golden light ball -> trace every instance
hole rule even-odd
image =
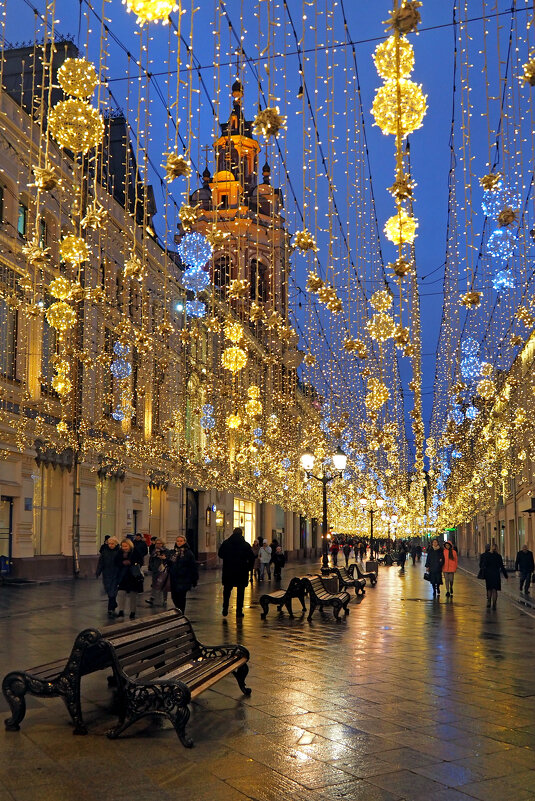
[[[240,323],[236,322],[228,322],[225,324],[224,331],[225,335],[229,340],[235,344],[239,343],[243,337],[243,327]]]
[[[178,5],[172,0],[123,0],[128,12],[134,12],[137,16],[137,23],[141,25],[146,22],[159,22],[166,23],[171,12],[178,10]]]
[[[404,37],[391,36],[376,47],[373,58],[378,74],[385,80],[395,78],[399,73],[399,77],[408,77],[414,66],[414,50],[412,44]]]
[[[83,58],[67,58],[57,72],[58,82],[65,93],[81,99],[87,99],[92,95],[99,81],[96,71],[92,63]]]
[[[229,347],[224,350],[221,356],[221,362],[222,366],[234,373],[239,371],[244,368],[247,362],[247,354],[243,349],[236,347]]]
[[[66,300],[70,298],[72,294],[72,287],[71,282],[61,275],[52,281],[49,286],[49,291],[52,296],[59,300]]]
[[[496,390],[494,383],[491,379],[486,378],[478,382],[476,389],[479,395],[484,399],[489,400],[493,398],[495,394]]]
[[[50,110],[48,117],[48,129],[51,135],[59,145],[75,153],[80,153],[84,154],[101,143],[104,133],[104,122],[99,112],[88,103],[82,100],[72,98],[60,102]]]
[[[258,399],[260,396],[260,388],[256,385],[251,385],[247,390],[247,394],[250,399]]]
[[[68,263],[79,264],[89,259],[90,253],[89,246],[82,238],[75,235],[68,235],[60,242],[60,254],[62,259]]]
[[[421,86],[405,78],[387,80],[384,85],[378,88],[372,106],[372,112],[375,122],[385,135],[395,135],[399,133],[404,137],[413,132],[422,126],[427,107],[426,98],[422,91]]]
[[[417,218],[408,215],[403,208],[399,213],[389,218],[385,224],[384,231],[387,239],[396,245],[405,244],[412,244],[417,235],[416,230],[418,226],[418,222]]]
[[[239,415],[235,414],[229,414],[226,419],[226,424],[229,429],[238,429],[241,425],[241,419]]]
[[[392,294],[387,290],[379,290],[374,293],[370,299],[370,305],[376,310],[380,312],[386,312],[392,305],[393,301]]]
[[[262,404],[259,400],[255,399],[251,399],[246,403],[245,408],[248,416],[253,417],[259,416],[262,414],[263,408]]]
[[[46,313],[46,317],[49,324],[54,328],[63,332],[73,327],[76,321],[76,314],[74,310],[70,305],[63,301],[58,301],[50,306]]]
[[[367,322],[367,326],[370,336],[374,339],[382,342],[394,336],[396,328],[395,322],[391,316],[382,312],[377,314],[376,314]]]

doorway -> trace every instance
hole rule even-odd
[[[186,539],[196,558],[198,557],[198,493],[189,487],[186,490]]]
[[[10,575],[12,568],[12,540],[13,508],[13,497],[1,496],[0,499],[0,575]]]

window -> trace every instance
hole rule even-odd
[[[56,330],[50,326],[45,315],[43,318],[42,341],[41,372],[41,385],[43,390],[50,392],[52,391],[51,381],[54,375],[54,371],[52,363],[52,358],[56,352]],[[46,306],[51,305],[53,299],[49,296],[47,296]]]
[[[38,231],[39,239],[39,246],[44,249],[47,245],[47,225],[46,220],[41,218],[39,221]]]
[[[0,298],[0,373],[9,378],[15,378],[16,372],[16,350],[17,328],[17,312],[12,307],[8,305],[4,299]]]
[[[268,298],[268,286],[267,269],[265,265],[255,259],[251,260],[250,275],[250,293],[251,299],[260,302],[266,302]]]
[[[187,445],[191,447],[194,452],[198,454],[203,445],[203,434],[200,422],[199,414],[195,413],[204,403],[203,394],[198,381],[195,377],[191,377],[188,382],[187,387],[185,425],[185,437]]]
[[[21,202],[19,202],[18,209],[18,214],[17,229],[19,236],[25,238],[27,233],[28,211],[28,207]]]
[[[61,554],[62,510],[62,503],[64,472],[49,465],[47,466],[41,464],[36,470],[34,477],[33,522],[33,529],[32,536],[34,555],[44,555]]]
[[[117,486],[117,479],[98,478],[96,486],[97,492],[97,510],[96,533],[96,539],[97,549],[101,546],[106,535],[115,536],[116,508]]]
[[[243,531],[245,540],[252,544],[256,536],[255,523],[255,502],[246,501],[238,498],[234,498],[234,527],[241,527]]]

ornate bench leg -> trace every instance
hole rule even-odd
[[[7,731],[18,731],[26,712],[25,695],[28,689],[27,679],[24,673],[16,672],[11,672],[5,676],[2,685],[3,693],[11,709],[11,717],[5,720],[5,726]]]
[[[85,735],[89,732],[83,721],[80,700],[80,687],[78,682],[74,686],[69,683],[65,683],[63,687],[62,697],[65,703],[74,724],[73,735]]]
[[[260,599],[260,603],[262,607],[261,619],[266,619],[269,609],[269,603],[263,599]]]
[[[248,666],[245,662],[244,664],[237,668],[233,673],[241,690],[244,695],[249,696],[251,695],[251,688],[246,687],[245,680],[249,670]]]
[[[337,622],[340,622],[339,614],[340,614],[341,605],[339,602],[333,604],[333,610],[334,616]]]
[[[193,748],[194,742],[186,734],[186,726],[190,716],[189,708],[187,706],[182,708],[177,708],[176,713],[168,715],[183,746],[187,748]]]
[[[312,617],[317,605],[315,601],[314,601],[311,596],[310,601],[310,606],[309,613],[307,617],[309,621],[313,618]]]
[[[290,618],[294,618],[292,607],[292,600],[290,596],[285,602],[285,605],[287,609]]]
[[[350,611],[348,607],[349,601],[349,600],[343,604],[344,612],[345,615],[349,615]]]
[[[300,602],[302,606],[302,611],[306,611],[305,598],[305,597],[304,593],[301,593],[298,597]]]

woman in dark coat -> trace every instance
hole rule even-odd
[[[497,598],[497,594],[501,589],[501,574],[503,574],[504,578],[508,579],[508,575],[504,566],[502,557],[498,552],[496,543],[493,543],[490,550],[486,550],[480,557],[480,571],[482,571],[486,582],[487,600],[487,608],[491,608],[496,609]]]
[[[130,619],[134,619],[136,615],[137,595],[143,592],[143,575],[141,570],[142,558],[136,551],[130,539],[123,539],[120,544],[120,549],[118,579],[118,589],[117,598],[119,609],[117,613],[117,617],[123,617],[127,597],[129,601],[130,615]]]
[[[236,610],[236,618],[243,618],[244,589],[248,586],[249,571],[255,560],[254,554],[250,544],[245,541],[241,527],[237,527],[233,531],[232,535],[222,542],[217,555],[223,560],[222,578],[223,590],[223,605],[222,612],[223,616],[227,617],[230,597],[232,588],[237,587]]]
[[[437,539],[433,539],[431,546],[427,553],[427,557],[425,566],[429,574],[429,579],[433,589],[433,598],[440,594],[440,587],[442,584],[442,567],[444,563],[443,553]]]
[[[114,537],[109,537],[100,549],[100,554],[97,566],[96,573],[97,579],[101,574],[105,591],[108,597],[108,617],[115,617],[114,611],[117,606],[118,579],[122,558],[122,553],[118,545],[118,540]]]
[[[194,555],[186,539],[183,535],[178,535],[176,541],[174,549],[167,554],[167,564],[169,573],[171,594],[174,605],[184,613],[186,605],[186,597],[187,593],[191,588],[196,586],[198,581],[198,570]]]

